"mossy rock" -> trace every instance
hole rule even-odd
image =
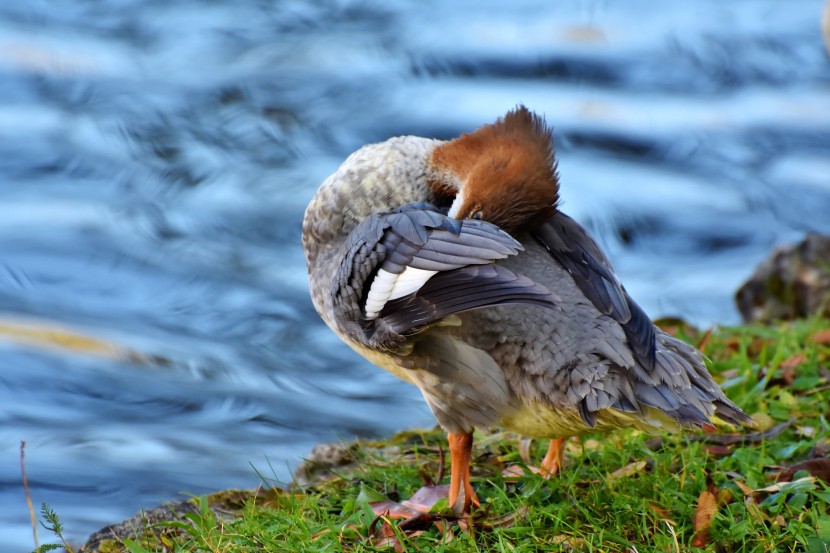
[[[764,261],[758,266],[750,279],[743,284],[736,294],[737,306],[746,322],[755,322],[766,323],[779,320],[791,320],[816,316],[830,317],[830,237],[810,233],[804,240],[797,244],[778,248]]]

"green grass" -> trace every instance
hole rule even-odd
[[[505,433],[477,434],[473,465],[474,481],[482,507],[467,526],[441,514],[431,516],[408,528],[376,519],[367,504],[382,495],[393,500],[408,497],[425,483],[421,474],[436,475],[445,435],[438,430],[404,433],[382,443],[367,443],[352,449],[360,467],[302,491],[287,491],[274,487],[236,499],[197,498],[197,511],[179,520],[152,526],[138,539],[107,543],[102,551],[207,551],[215,553],[309,551],[357,552],[382,550],[456,552],[617,551],[688,551],[695,538],[694,524],[702,492],[710,491],[718,500],[707,538],[699,537],[710,551],[827,551],[830,540],[830,494],[819,471],[794,473],[791,481],[774,486],[774,473],[813,456],[825,457],[830,449],[830,381],[830,337],[819,333],[830,329],[830,320],[806,320],[775,327],[743,327],[718,330],[707,338],[687,327],[672,329],[695,345],[702,341],[713,371],[729,396],[758,420],[761,432],[791,420],[785,432],[756,443],[728,445],[708,442],[701,433],[654,436],[628,430],[568,441],[564,472],[548,481],[532,474],[510,484],[500,476],[505,465],[520,462],[517,436]],[[391,459],[377,450],[392,445],[401,455]],[[540,459],[546,443],[534,443],[533,456]],[[719,432],[732,433],[737,431],[723,424]],[[215,499],[226,504],[217,509]],[[446,533],[436,527],[443,522]]]

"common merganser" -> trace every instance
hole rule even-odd
[[[450,504],[456,512],[466,513],[477,500],[469,478],[473,428],[503,427],[529,437],[550,438],[550,447],[540,467],[547,476],[558,472],[565,437],[629,426],[646,430],[703,427],[713,415],[733,424],[752,425],[752,420],[723,394],[708,372],[697,349],[659,330],[623,288],[605,254],[578,223],[558,210],[558,179],[551,132],[542,118],[520,105],[495,122],[449,142],[406,135],[362,147],[322,184],[305,212],[302,241],[308,266],[311,297],[318,313],[336,334],[366,359],[418,387],[448,438],[451,457]]]

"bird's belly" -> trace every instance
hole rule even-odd
[[[622,412],[615,409],[605,409],[598,412],[596,425],[592,427],[586,424],[580,416],[577,409],[568,409],[538,402],[524,402],[522,406],[501,420],[499,425],[507,429],[525,436],[536,438],[551,438],[575,436],[587,433],[608,431],[624,427],[632,427],[649,432],[657,430],[658,426],[632,414]]]
[[[499,426],[526,436],[536,438],[543,438],[566,437],[584,433],[588,427],[584,423],[576,410],[570,410],[535,402],[523,403],[521,407],[501,420]]]

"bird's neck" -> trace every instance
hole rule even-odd
[[[410,136],[392,138],[382,143],[365,146],[350,156],[333,175],[322,184],[306,210],[303,225],[303,245],[310,268],[317,257],[327,255],[339,246],[356,226],[374,213],[384,212],[412,202],[430,202],[435,200],[435,194],[431,183],[434,179],[428,161],[431,153],[440,141]]]

